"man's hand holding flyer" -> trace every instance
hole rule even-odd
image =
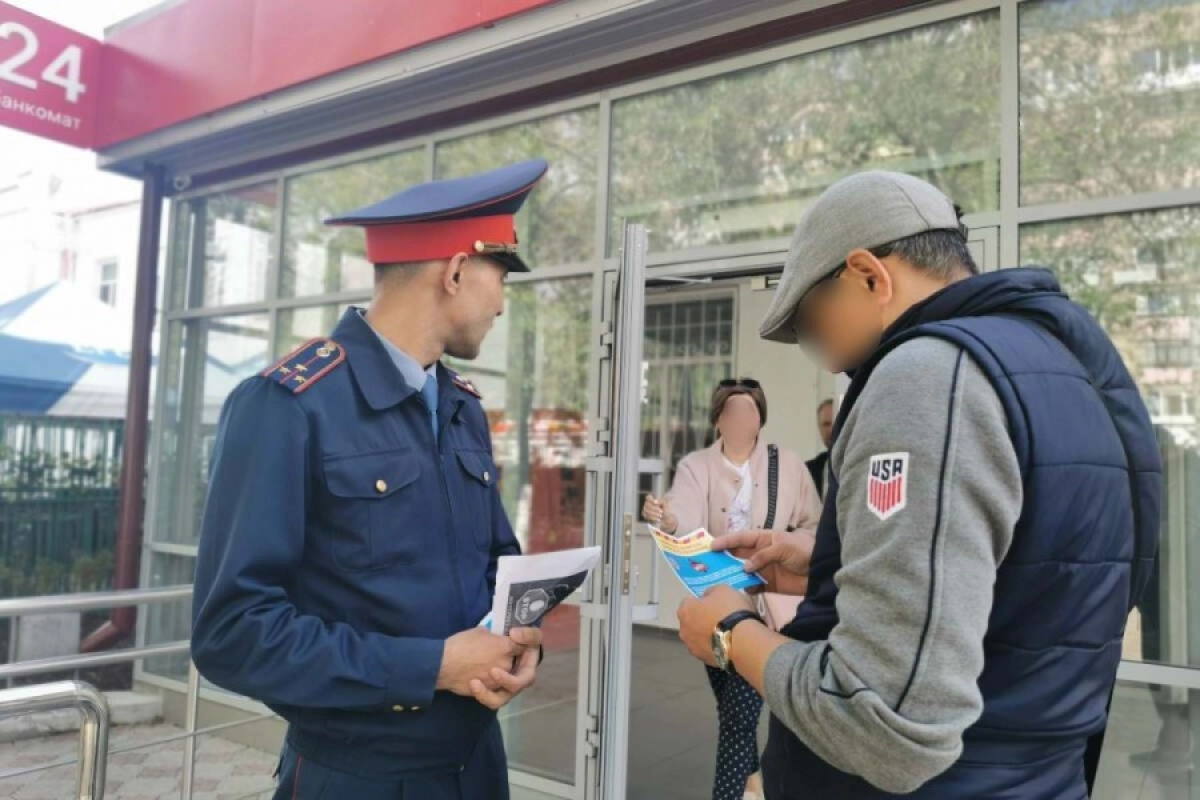
[[[727,552],[712,552],[713,538],[706,529],[701,528],[676,538],[650,525],[650,531],[660,551],[686,588],[695,596],[700,597],[710,587],[723,584],[739,590],[744,590],[765,585],[766,581],[756,574],[745,572],[744,562]]]

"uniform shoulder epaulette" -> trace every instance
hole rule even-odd
[[[301,394],[345,361],[345,349],[333,340],[328,338],[317,338],[309,341],[294,350],[274,365],[260,374],[278,383],[295,394]]]
[[[482,396],[478,389],[467,379],[456,373],[451,370],[447,370],[454,385],[460,389],[470,394],[478,399],[482,400]]]

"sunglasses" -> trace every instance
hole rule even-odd
[[[742,387],[753,390],[759,389],[761,385],[759,381],[749,378],[732,378],[719,381],[718,387],[727,388]]]

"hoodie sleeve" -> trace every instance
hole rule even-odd
[[[947,342],[927,337],[904,344],[882,361],[848,418],[831,458],[838,484],[836,501],[843,563],[837,574],[839,623],[826,641],[786,644],[768,660],[764,681],[770,710],[821,759],[890,793],[909,794],[950,767],[961,755],[963,733],[982,713],[982,698],[976,683],[984,665],[983,640],[988,624],[997,567],[1008,551],[1022,502],[1021,476],[1001,403],[985,376],[963,351]]]

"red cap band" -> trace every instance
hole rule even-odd
[[[490,244],[516,245],[514,219],[512,215],[501,215],[453,220],[372,225],[366,227],[367,257],[372,264],[408,263],[453,258],[457,253],[475,254],[475,242],[480,241]]]

